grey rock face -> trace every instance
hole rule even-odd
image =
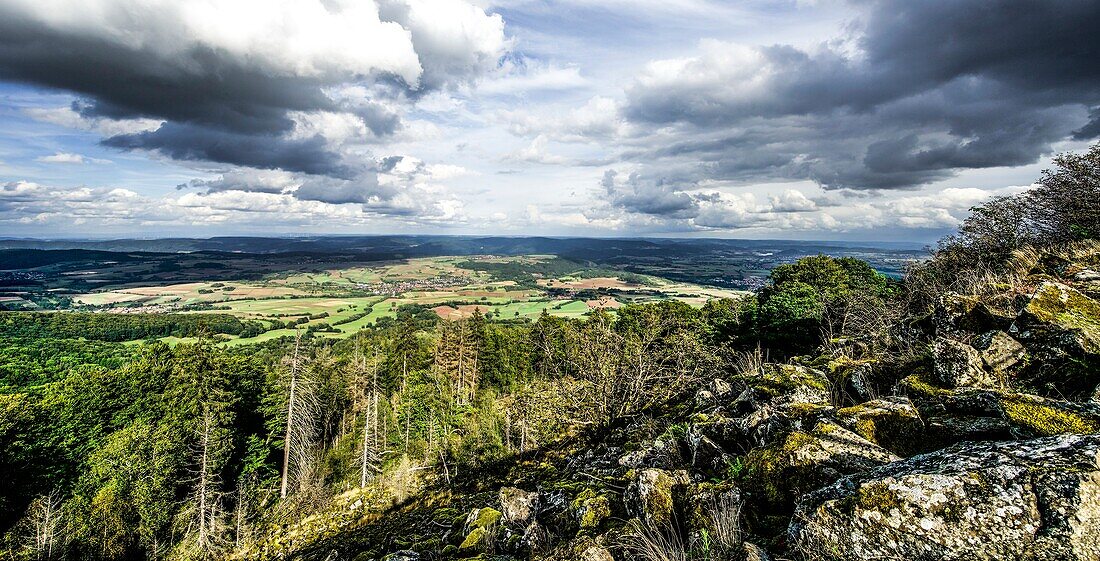
[[[959,444],[940,451],[911,458],[842,479],[832,485],[801,497],[789,533],[793,545],[812,559],[845,560],[886,559],[984,561],[1011,559],[1038,561],[1100,559],[1100,435],[1069,435],[1019,441]]]
[[[512,487],[505,487],[500,490],[499,495],[502,517],[505,523],[526,526],[533,518],[539,507],[539,494],[535,492],[528,492]]]
[[[977,350],[965,343],[945,338],[938,338],[933,346],[934,366],[934,373],[941,383],[949,387],[994,387],[995,381],[985,372],[981,355]]]
[[[977,338],[974,345],[980,352],[983,363],[992,371],[1002,376],[1020,364],[1026,354],[1026,348],[1006,333],[998,330],[985,333]]]

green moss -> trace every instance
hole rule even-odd
[[[465,550],[479,547],[488,538],[488,532],[483,528],[478,527],[471,531],[466,537],[459,547],[460,550]]]
[[[862,487],[857,491],[856,500],[859,507],[865,510],[875,510],[884,513],[888,513],[893,509],[900,508],[902,504],[897,494],[885,483],[877,482]]]
[[[587,499],[583,505],[583,513],[580,520],[580,525],[582,529],[597,529],[603,521],[611,516],[610,502],[606,496],[601,495]]]
[[[1044,283],[1036,292],[1025,310],[1041,321],[1054,324],[1062,328],[1079,331],[1092,352],[1100,351],[1100,303],[1071,288],[1051,283]]]
[[[485,529],[494,525],[499,521],[502,516],[501,512],[495,509],[486,507],[479,510],[477,518],[472,527]]]
[[[934,385],[927,381],[925,377],[921,375],[912,375],[907,377],[900,382],[900,386],[909,392],[931,397],[936,396],[951,394],[951,391]]]
[[[1062,434],[1088,434],[1100,432],[1100,423],[1095,419],[1089,419],[1078,414],[1025,398],[1021,397],[1002,400],[1002,406],[1008,419],[1016,424],[1028,427],[1040,434],[1048,436]]]

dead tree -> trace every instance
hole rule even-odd
[[[358,410],[363,423],[361,438],[360,479],[360,487],[364,487],[381,469],[381,465],[385,452],[385,432],[382,426],[382,414],[380,410],[381,389],[378,383],[378,356],[366,358],[357,343],[352,362],[352,382],[351,386],[353,405]]]
[[[318,408],[312,380],[307,374],[301,354],[301,331],[296,336],[293,354],[285,362],[288,372],[289,391],[287,401],[287,414],[284,444],[284,457],[280,496],[285,499],[291,490],[292,485],[300,485],[304,475],[310,472]]]

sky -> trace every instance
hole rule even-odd
[[[0,0],[0,236],[49,238],[401,233],[602,236],[635,236],[930,241],[955,228],[971,207],[993,196],[1026,191],[1059,152],[1083,150],[1100,138],[1100,6],[1096,0],[746,0],[26,0]]]

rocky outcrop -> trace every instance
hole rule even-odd
[[[915,560],[988,560],[1015,559],[1037,561],[1100,559],[1100,435],[1068,435],[1015,442],[965,443],[851,476],[801,498],[788,534],[795,548],[811,559],[834,560],[910,559]]]

